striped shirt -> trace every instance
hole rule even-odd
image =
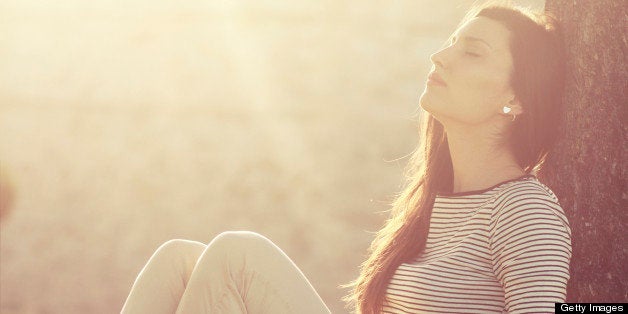
[[[569,265],[571,258],[571,229],[554,193],[531,173],[518,178],[506,181],[485,190],[437,195],[431,215],[428,237],[424,253],[398,267],[387,288],[383,309],[383,313],[554,313],[554,302],[564,302],[566,297],[566,287],[569,277]]]

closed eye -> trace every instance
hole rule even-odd
[[[453,46],[456,42],[457,40],[458,39],[454,36],[450,38],[449,42],[449,46]],[[465,54],[470,56],[473,57],[481,57],[481,55],[476,53],[466,51]]]

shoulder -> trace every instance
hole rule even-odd
[[[528,178],[530,179],[514,182],[504,187],[496,193],[492,207],[491,220],[493,224],[498,224],[502,222],[535,217],[544,217],[549,220],[562,224],[566,231],[570,234],[569,224],[564,212],[556,196],[551,189],[541,182],[535,177]]]
[[[506,203],[518,202],[528,200],[535,200],[552,203],[557,205],[560,207],[558,199],[551,189],[541,182],[535,177],[530,177],[525,180],[517,181],[509,185],[503,187],[497,194],[495,198],[495,207],[503,206]]]

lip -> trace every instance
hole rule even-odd
[[[447,86],[447,85],[444,80],[440,77],[437,72],[433,71],[431,72],[430,72],[428,77],[428,81],[427,83],[431,85],[436,85]]]

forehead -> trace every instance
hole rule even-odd
[[[493,52],[509,52],[510,31],[501,23],[492,19],[485,17],[474,17],[462,25],[453,35],[459,38],[467,36],[481,39],[489,44]]]

